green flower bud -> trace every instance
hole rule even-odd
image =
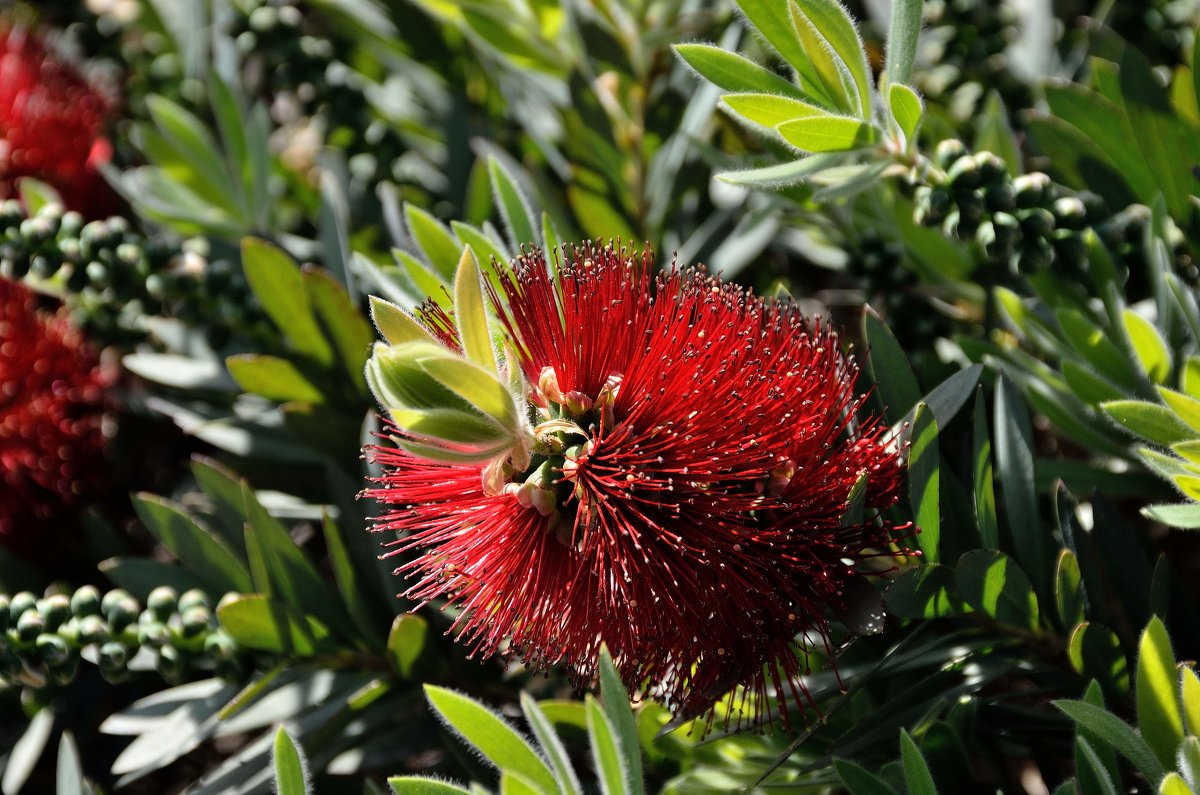
[[[60,246],[66,239],[77,238],[84,225],[84,218],[79,212],[73,211],[67,211],[62,217],[59,227]]]
[[[41,662],[49,666],[59,665],[69,658],[70,649],[66,641],[56,634],[44,633],[36,637],[35,647],[37,655]]]
[[[78,640],[81,645],[87,645],[99,642],[109,634],[109,629],[103,618],[98,615],[89,615],[77,620],[77,626]]]
[[[982,218],[984,207],[983,198],[977,190],[969,193],[962,194],[957,197],[956,205],[961,217],[969,220],[973,222],[977,222]]]
[[[955,162],[967,154],[966,146],[960,141],[956,139],[946,139],[939,142],[936,147],[934,157],[940,168],[947,169]]]
[[[1020,211],[1018,215],[1023,233],[1029,238],[1046,238],[1055,230],[1055,217],[1051,212],[1043,208],[1036,207],[1031,209]]]
[[[158,586],[147,597],[147,610],[159,621],[165,623],[176,610],[179,603],[177,591],[169,586]]]
[[[167,626],[163,623],[156,621],[152,621],[144,623],[140,623],[137,630],[137,637],[139,645],[148,645],[152,647],[157,648],[169,643],[170,639],[170,632]]]
[[[117,673],[125,670],[130,657],[129,650],[121,643],[114,641],[110,641],[102,644],[98,651],[98,665],[102,673],[107,676],[111,673]]]
[[[979,166],[973,157],[965,156],[955,161],[947,172],[947,180],[952,189],[958,192],[974,190],[982,185],[982,178]]]
[[[181,679],[187,668],[187,656],[174,646],[166,645],[159,649],[159,654],[156,664],[156,669],[163,678],[170,682],[175,682]]]
[[[24,643],[31,643],[41,634],[45,631],[45,621],[37,610],[28,610],[22,613],[16,624],[16,631],[18,639]]]
[[[78,674],[79,666],[79,661],[77,657],[70,656],[60,664],[48,666],[47,674],[50,680],[57,685],[64,686],[69,684],[74,681]]]
[[[8,606],[10,619],[10,626],[15,626],[22,615],[28,611],[37,609],[37,598],[31,592],[23,591],[12,596]]]
[[[102,611],[113,633],[119,633],[126,627],[137,620],[140,611],[136,600],[124,590],[118,589],[107,593],[102,600]]]
[[[986,188],[984,195],[984,203],[987,209],[992,212],[1009,211],[1015,208],[1015,193],[1012,183],[1008,181],[1001,181]]]
[[[101,610],[101,598],[98,589],[90,584],[77,588],[71,598],[70,605],[73,615],[78,618],[89,616],[99,615]]]
[[[1019,176],[1013,180],[1013,186],[1016,197],[1017,207],[1027,209],[1040,206],[1047,200],[1052,184],[1048,176],[1040,172],[1036,172]]]
[[[974,159],[978,167],[981,180],[984,185],[995,185],[1006,179],[1008,173],[1006,163],[999,157],[992,152],[984,151],[975,154]]]
[[[184,637],[191,638],[199,635],[210,628],[214,616],[208,607],[201,605],[196,605],[181,613],[181,627]]]
[[[212,608],[209,599],[206,593],[199,589],[191,589],[180,596],[178,602],[178,610],[181,614],[193,607],[200,606],[207,608]]]
[[[1079,230],[1086,226],[1087,210],[1084,204],[1080,199],[1073,197],[1063,197],[1056,200],[1053,204],[1053,213],[1055,217],[1057,227],[1072,230]]]
[[[71,616],[71,606],[69,598],[62,594],[55,594],[42,599],[38,604],[38,610],[44,621],[48,631],[53,632]]]
[[[0,679],[11,684],[18,684],[21,676],[24,670],[23,664],[19,656],[9,649],[0,649]]]
[[[208,635],[204,640],[203,651],[206,656],[217,661],[232,660],[236,655],[238,646],[232,637],[222,630],[217,630]]]
[[[1053,250],[1049,241],[1041,237],[1026,242],[1022,249],[1017,264],[1019,271],[1026,273],[1033,273],[1046,267],[1051,263],[1053,256]]]

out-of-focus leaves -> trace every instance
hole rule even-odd
[[[870,350],[868,358],[868,372],[874,380],[884,405],[886,415],[892,422],[902,417],[920,400],[921,394],[906,355],[881,317],[868,306],[863,317],[864,331]]]
[[[211,593],[222,594],[228,591],[246,592],[252,588],[248,570],[223,541],[177,506],[156,495],[142,494],[134,497],[134,506],[147,529],[179,560],[206,583]]]
[[[958,592],[972,607],[998,621],[1031,630],[1037,630],[1039,622],[1038,601],[1028,578],[1016,562],[1003,553],[992,550],[978,550],[966,554],[960,559],[955,570],[955,580]]]
[[[290,608],[261,595],[241,595],[218,606],[217,614],[222,627],[241,645],[257,650],[305,657],[329,647],[329,630],[313,617],[296,615]]]
[[[391,661],[400,675],[405,678],[409,678],[418,659],[426,647],[428,632],[428,623],[420,616],[409,614],[403,614],[396,617],[392,624],[387,640],[387,647]]]
[[[333,358],[333,352],[316,322],[300,270],[287,254],[267,242],[247,237],[242,244],[243,265],[247,280],[264,310],[296,351],[323,366],[331,365]]]
[[[312,791],[308,783],[308,778],[304,762],[295,742],[284,727],[280,726],[275,735],[273,750],[274,772],[274,782],[277,795],[306,795]]]
[[[1108,697],[1119,700],[1128,690],[1129,682],[1128,664],[1116,635],[1102,624],[1085,622],[1078,625],[1071,634],[1068,646],[1068,656],[1074,669],[1082,675],[1099,682]]]

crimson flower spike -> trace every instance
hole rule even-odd
[[[392,426],[396,446],[374,446],[367,451],[385,472],[365,494],[389,507],[374,529],[400,533],[389,553],[405,559],[398,570],[412,580],[405,596],[423,605],[439,599],[459,610],[453,628],[474,653],[516,655],[535,668],[564,665],[581,685],[595,677],[600,647],[606,644],[629,691],[659,698],[679,716],[703,715],[737,685],[724,721],[759,723],[777,703],[783,718],[809,701],[801,681],[813,643],[829,644],[828,612],[840,607],[853,580],[879,568],[876,558],[903,554],[895,542],[909,531],[878,516],[898,498],[902,477],[899,452],[882,425],[856,419],[862,400],[854,391],[858,368],[828,324],[802,316],[790,303],[765,300],[694,269],[657,270],[651,252],[588,243],[567,252],[553,271],[539,250],[520,257],[488,286],[495,335],[506,340],[496,379],[509,383],[525,422],[510,453],[467,462],[414,455],[410,429]],[[409,324],[431,330],[447,355],[457,355],[464,310],[457,306],[454,319],[426,304]],[[843,520],[852,491],[865,472],[867,518],[848,527]]]

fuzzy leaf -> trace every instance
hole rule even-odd
[[[630,792],[627,783],[627,772],[616,737],[616,732],[603,710],[592,696],[588,696],[586,702],[589,742],[596,767],[602,795],[625,795]]]
[[[722,101],[733,113],[756,124],[772,128],[789,121],[817,116],[829,116],[829,112],[817,106],[799,100],[777,95],[756,93],[741,93],[722,96]]]
[[[1150,621],[1142,636],[1139,646],[1136,693],[1138,724],[1142,736],[1153,750],[1165,769],[1174,765],[1175,754],[1183,737],[1183,724],[1178,701],[1179,679],[1167,629],[1156,615]]]
[[[972,607],[1001,622],[1032,630],[1037,630],[1039,617],[1038,602],[1028,578],[1015,561],[1000,552],[991,550],[977,550],[966,554],[960,559],[955,572],[955,580],[960,594]]]
[[[471,247],[466,247],[459,261],[455,278],[455,317],[463,350],[467,358],[489,373],[499,374],[488,326],[487,312],[480,283],[480,274]]]
[[[725,91],[759,93],[803,98],[804,94],[791,82],[736,53],[708,44],[689,43],[672,45],[678,56],[702,77]]]
[[[803,152],[810,153],[822,153],[852,151],[868,147],[875,143],[877,138],[877,128],[870,124],[857,119],[839,116],[814,116],[786,122],[777,126],[776,130],[786,142]]]
[[[1097,736],[1132,762],[1137,769],[1151,782],[1152,786],[1157,786],[1164,776],[1165,772],[1151,748],[1130,726],[1106,710],[1080,701],[1056,700],[1054,704],[1079,724],[1088,728]]]

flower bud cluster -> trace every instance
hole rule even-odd
[[[74,323],[101,344],[134,342],[146,335],[145,316],[170,314],[190,324],[203,325],[214,347],[222,347],[233,333],[256,340],[272,338],[268,321],[251,294],[240,270],[225,260],[208,261],[205,241],[195,240],[179,243],[161,238],[148,239],[133,230],[126,218],[116,217],[88,222],[78,213],[50,202],[29,216],[16,200],[0,201],[0,276],[37,282],[51,280],[65,288]]]
[[[212,603],[204,592],[193,589],[180,595],[169,586],[160,586],[150,593],[144,608],[130,593],[119,588],[103,593],[88,584],[70,594],[54,593],[40,599],[28,592],[0,596],[0,682],[37,689],[70,684],[79,673],[81,659],[95,664],[106,680],[116,683],[129,678],[131,670],[155,669],[167,682],[178,682],[201,670],[232,679],[243,675],[245,652],[217,623]]]
[[[890,324],[906,350],[918,351],[927,349],[935,339],[949,332],[949,320],[942,314],[931,310],[927,299],[920,291],[918,277],[912,269],[904,266],[904,247],[901,243],[869,229],[859,235],[849,253],[847,268],[862,286],[868,302],[887,318],[904,318],[903,322]]]
[[[1100,197],[1084,193],[1074,195],[1054,184],[1045,173],[1035,172],[1011,178],[1002,159],[990,152],[968,153],[961,142],[952,138],[938,143],[934,159],[943,171],[929,183],[916,187],[914,221],[926,227],[940,226],[947,236],[976,243],[986,262],[1025,276],[1050,267],[1063,277],[1080,278],[1086,276],[1087,252],[1083,232],[1110,217]]]

